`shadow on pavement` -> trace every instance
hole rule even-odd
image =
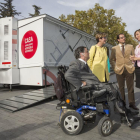
[[[140,103],[140,92],[136,92],[134,93],[135,95],[135,103],[137,107]]]
[[[44,126],[52,124],[54,122],[48,122],[44,123],[44,122],[37,125],[35,124],[30,124],[24,125],[20,127],[14,128],[0,132],[0,139],[2,140],[10,138],[10,139],[14,139],[30,131],[35,130],[39,128],[44,127]]]
[[[98,124],[99,120],[96,120],[95,123],[89,123],[83,126],[83,128],[81,132],[79,133],[81,134],[85,133],[95,128]]]
[[[12,91],[23,90],[32,90],[30,89],[35,90],[42,88],[44,88],[44,86],[33,86],[19,85],[13,85],[12,87]],[[0,87],[0,91],[10,91],[10,87],[8,86],[6,87]]]
[[[103,116],[102,117],[100,116],[99,115],[94,124],[91,123],[84,125],[83,129],[80,134],[86,133],[87,132],[93,129],[97,129],[98,125],[98,124],[100,120]],[[121,127],[121,124],[119,123],[114,123],[113,125],[113,129],[112,134],[116,131]]]
[[[116,131],[121,127],[121,124],[120,123],[117,123],[113,124],[113,129],[112,134]]]

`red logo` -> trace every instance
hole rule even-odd
[[[27,59],[29,59],[33,57],[36,52],[38,44],[38,41],[36,33],[34,31],[30,30],[31,31],[27,31],[24,35],[21,43],[21,49],[23,56]]]

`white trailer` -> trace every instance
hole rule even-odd
[[[96,41],[94,37],[63,22],[48,15],[40,15],[40,16],[19,20],[17,26],[17,20],[14,18],[6,18],[0,19],[0,30],[2,26],[4,28],[2,32],[0,31],[2,35],[2,40],[0,37],[0,44],[1,48],[0,53],[1,53],[0,57],[0,84],[13,84],[18,83],[21,85],[28,85],[41,86],[45,85],[45,83],[49,84],[53,83],[57,76],[57,66],[64,65],[68,66],[75,58],[74,55],[74,51],[77,47],[81,46],[85,46],[90,49],[92,45],[96,44]],[[4,25],[8,25],[10,33],[6,36],[4,30],[6,31],[6,27],[8,27]],[[8,53],[6,52],[6,48],[4,42],[9,41],[8,45],[9,45]],[[19,43],[13,44],[13,39],[17,39]],[[15,31],[18,31],[18,35],[15,36]],[[110,47],[112,45],[106,44],[106,46]],[[17,52],[17,44],[18,46],[18,55]],[[5,56],[8,55],[8,58]],[[1,77],[3,77],[3,81],[2,79]]]
[[[1,18],[0,21],[0,84],[11,84],[9,85],[15,84],[19,84],[19,75],[18,62],[17,45],[17,19],[13,17],[8,17],[6,18]]]

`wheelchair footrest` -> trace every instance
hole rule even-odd
[[[57,104],[56,108],[57,110],[66,109],[73,109],[75,108],[71,105],[64,103],[60,103],[58,104]]]
[[[103,109],[104,111],[103,107],[103,104],[96,104],[96,110],[99,112],[104,112]]]
[[[56,107],[57,110],[59,110],[63,107],[61,106],[65,106],[64,102],[62,105],[62,103],[58,103]]]

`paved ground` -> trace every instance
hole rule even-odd
[[[120,124],[120,119],[119,115],[115,114],[114,113],[112,109],[112,112],[111,118],[113,121],[114,125],[113,129],[113,133],[110,136],[106,137],[101,137],[98,132],[98,122],[100,118],[101,117],[97,116],[97,121],[93,124],[86,124],[80,134],[76,136],[69,136],[65,134],[57,124],[58,124],[59,118],[59,110],[56,110],[56,105],[58,102],[58,100],[51,100],[53,101],[43,103],[14,113],[8,112],[4,110],[0,109],[0,140],[65,140],[72,140],[70,139],[77,140],[100,140],[98,139],[105,140],[119,140],[117,139],[124,140],[139,140],[140,138],[140,122],[137,123],[131,128],[123,124]],[[14,88],[12,92],[11,92],[6,88],[7,89],[0,88],[0,100],[1,100],[30,91],[35,89],[29,89],[24,87],[20,89]],[[137,105],[140,109],[140,94],[139,89],[135,89],[136,106]],[[111,81],[115,80],[114,76]],[[127,94],[127,89],[126,91],[126,96]]]

